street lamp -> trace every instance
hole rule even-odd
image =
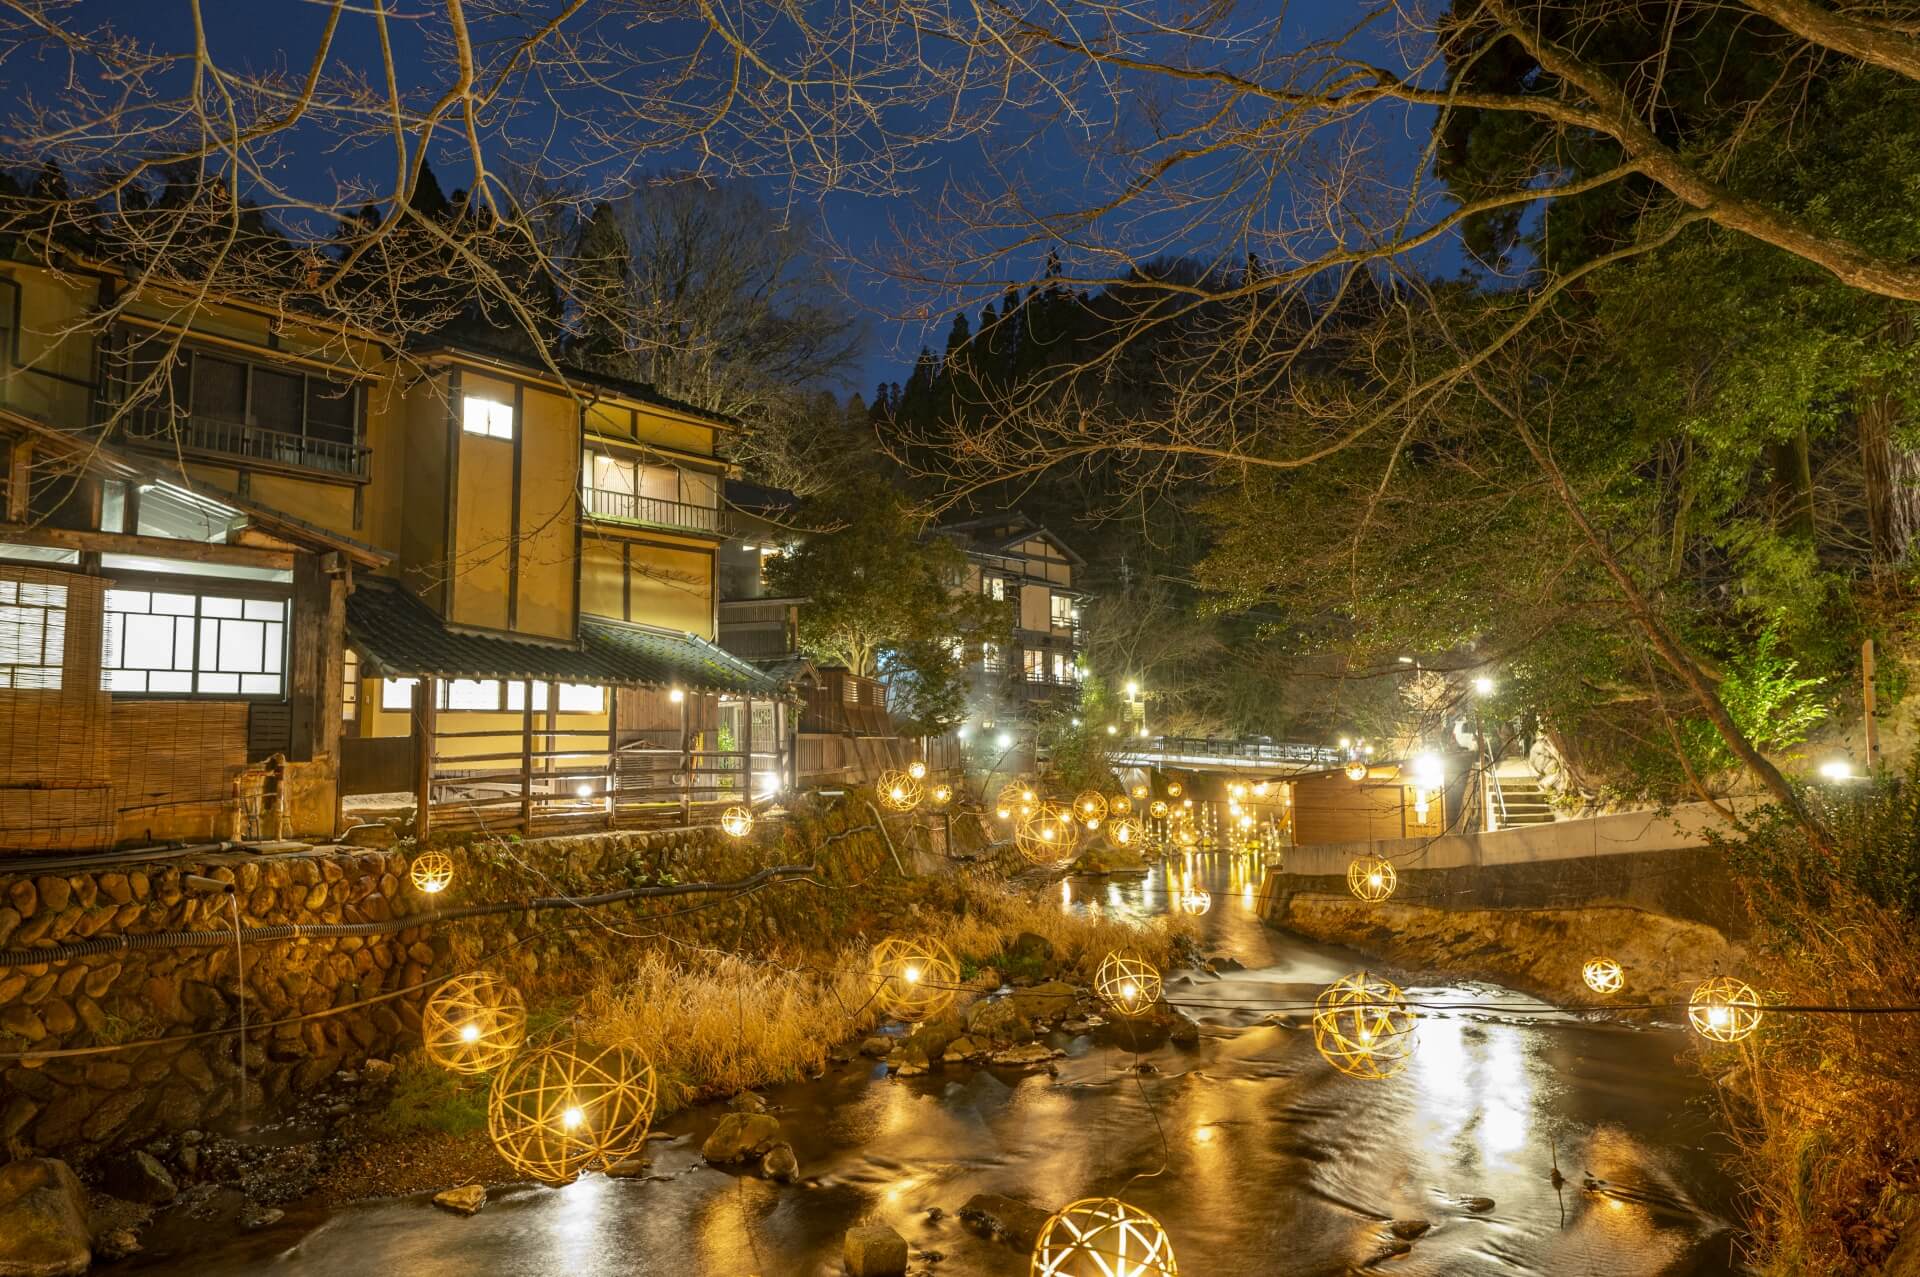
[[[1495,684],[1493,679],[1484,675],[1476,677],[1473,681],[1473,686],[1476,693],[1481,696],[1491,695],[1495,688]]]

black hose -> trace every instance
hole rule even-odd
[[[556,909],[588,909],[633,899],[747,891],[769,882],[813,876],[820,872],[817,865],[772,866],[743,879],[726,883],[695,883],[629,888],[583,897],[555,896],[530,898],[523,901],[492,902],[416,914],[377,922],[329,924],[282,924],[240,929],[238,936],[245,944],[284,940],[376,936],[418,927],[485,916]],[[235,930],[219,931],[176,931],[130,934],[86,940],[47,948],[0,950],[0,968],[66,961],[86,956],[147,949],[221,947],[235,943]]]

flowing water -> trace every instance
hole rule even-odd
[[[718,1117],[714,1108],[677,1116],[652,1146],[656,1179],[615,1181],[594,1174],[560,1190],[529,1186],[497,1191],[479,1216],[459,1219],[417,1198],[366,1203],[320,1217],[294,1210],[278,1228],[139,1269],[207,1277],[263,1271],[454,1277],[473,1275],[838,1277],[843,1231],[868,1219],[891,1224],[918,1253],[912,1270],[947,1277],[1027,1273],[1027,1257],[966,1231],[955,1212],[975,1192],[1006,1193],[1046,1206],[1117,1191],[1165,1224],[1183,1273],[1317,1276],[1381,1270],[1400,1274],[1623,1277],[1731,1273],[1730,1186],[1716,1166],[1724,1147],[1678,1028],[1633,1029],[1549,1012],[1528,997],[1487,985],[1413,986],[1410,996],[1490,1007],[1423,1018],[1413,1063],[1392,1080],[1349,1080],[1322,1063],[1307,1031],[1266,1022],[1275,1006],[1310,1000],[1325,984],[1366,964],[1358,955],[1264,928],[1253,912],[1259,862],[1246,856],[1194,856],[1189,874],[1065,882],[1061,906],[1139,916],[1161,912],[1191,886],[1209,890],[1205,951],[1236,957],[1245,971],[1171,974],[1166,995],[1204,1025],[1201,1043],[1134,1055],[1083,1037],[1061,1037],[1057,1076],[956,1067],[898,1081],[869,1060],[832,1068],[823,1080],[770,1089],[809,1183],[790,1188],[701,1166],[698,1141]],[[1406,1254],[1388,1258],[1395,1219],[1430,1223]]]

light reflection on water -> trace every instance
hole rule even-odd
[[[770,1089],[810,1184],[788,1188],[700,1166],[696,1149],[720,1113],[711,1107],[670,1121],[677,1142],[654,1146],[661,1183],[587,1178],[562,1190],[526,1187],[500,1192],[478,1217],[458,1220],[416,1199],[353,1206],[306,1233],[292,1227],[147,1270],[204,1277],[279,1269],[308,1273],[503,1274],[815,1277],[838,1275],[844,1229],[869,1218],[895,1226],[917,1250],[941,1252],[940,1277],[1024,1272],[1024,1258],[964,1231],[953,1214],[974,1192],[1010,1193],[1050,1207],[1080,1196],[1120,1191],[1168,1227],[1184,1272],[1333,1277],[1373,1263],[1387,1248],[1392,1219],[1427,1219],[1433,1227],[1388,1269],[1421,1277],[1730,1274],[1722,1225],[1730,1191],[1713,1164],[1720,1138],[1704,1115],[1704,1087],[1676,1062],[1677,1036],[1555,1018],[1557,1028],[1508,1016],[1447,1013],[1422,1020],[1415,1057],[1402,1076],[1374,1083],[1345,1078],[1323,1064],[1304,1030],[1264,1022],[1275,1001],[1309,1002],[1324,984],[1365,964],[1358,955],[1265,929],[1252,911],[1265,872],[1258,857],[1198,854],[1155,865],[1146,875],[1063,882],[1062,907],[1137,919],[1164,911],[1188,887],[1209,890],[1222,902],[1198,920],[1207,954],[1230,953],[1250,968],[1220,976],[1169,972],[1168,995],[1204,1025],[1201,1044],[1142,1053],[1155,1072],[1137,1076],[1134,1055],[1084,1036],[1065,1040],[1057,1075],[953,1069],[899,1082],[866,1060],[830,1072],[825,1080]],[[1432,999],[1459,995],[1516,1009],[1539,1004],[1498,988],[1412,986],[1409,993]],[[1475,1196],[1495,1199],[1490,1211],[1468,1209]],[[1557,1192],[1549,1178],[1557,1163],[1568,1183]],[[1586,1174],[1605,1182],[1603,1191],[1582,1191]]]

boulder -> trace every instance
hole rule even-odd
[[[1030,1042],[996,1051],[989,1058],[992,1064],[999,1066],[1028,1068],[1043,1065],[1064,1054],[1062,1050],[1037,1042]]]
[[[904,1277],[908,1256],[907,1243],[897,1232],[882,1224],[869,1224],[850,1229],[846,1234],[843,1245],[843,1259],[848,1277]]]
[[[895,1040],[890,1037],[877,1035],[865,1039],[860,1048],[860,1052],[867,1056],[877,1058],[884,1058],[890,1055],[895,1049]]]
[[[767,1101],[761,1096],[749,1091],[742,1091],[731,1098],[727,1107],[736,1112],[751,1113],[762,1113],[767,1111]]]
[[[251,1232],[263,1230],[272,1226],[284,1218],[285,1212],[280,1208],[265,1206],[249,1201],[244,1204],[237,1215],[236,1223],[243,1232]]]
[[[931,1059],[922,1047],[916,1044],[909,1043],[890,1057],[890,1067],[896,1076],[909,1077],[922,1075],[928,1072],[931,1066]]]
[[[610,1178],[625,1179],[640,1178],[648,1174],[651,1169],[651,1160],[645,1153],[633,1155],[605,1166],[604,1174]]]
[[[799,1168],[796,1156],[790,1144],[781,1140],[773,1144],[764,1155],[761,1165],[761,1173],[765,1178],[782,1183],[793,1183],[799,1178]]]
[[[464,1216],[470,1216],[479,1212],[487,1202],[488,1192],[484,1185],[475,1183],[439,1191],[432,1199],[433,1204]]]
[[[1418,1238],[1431,1229],[1430,1221],[1422,1219],[1400,1219],[1392,1222],[1390,1230],[1395,1237],[1410,1241]]]
[[[1031,932],[1021,932],[1003,949],[1007,956],[1017,961],[1047,963],[1053,960],[1056,955],[1052,942],[1044,936]]]
[[[53,1159],[23,1159],[0,1165],[0,1277],[64,1277],[85,1272],[91,1263],[91,1240],[87,1221],[86,1192],[65,1162]]]
[[[1024,1201],[995,1194],[976,1194],[960,1208],[959,1217],[963,1223],[981,1235],[1000,1241],[1024,1254],[1031,1251],[1051,1214]]]
[[[711,1164],[731,1164],[764,1154],[779,1138],[780,1128],[778,1120],[766,1114],[728,1113],[702,1146],[702,1155]]]
[[[1070,1013],[1082,992],[1073,985],[1058,981],[1050,981],[1023,988],[1016,988],[1008,999],[1021,1017],[1033,1021],[1050,1021],[1064,1017]]]
[[[107,1164],[100,1180],[101,1187],[111,1195],[141,1204],[156,1205],[171,1201],[177,1195],[177,1186],[163,1166],[151,1154],[136,1150]]]
[[[976,1040],[986,1040],[1001,1046],[1032,1040],[1033,1027],[1020,1012],[1014,997],[1004,997],[979,1002],[969,1009],[966,1019],[966,1036]]]

